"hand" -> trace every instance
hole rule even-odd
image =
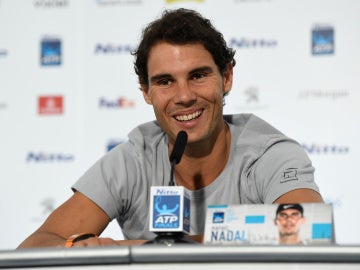
[[[80,241],[74,243],[73,247],[86,247],[105,246],[116,246],[120,245],[125,246],[136,245],[140,245],[146,242],[148,240],[115,240],[111,238],[92,237],[87,239]]]
[[[94,237],[90,237],[92,238],[87,238],[87,239],[75,242],[72,247],[87,247],[104,246],[113,246],[118,245],[116,241],[111,238],[106,238]]]

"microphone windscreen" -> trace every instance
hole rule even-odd
[[[170,156],[170,162],[172,163],[174,160],[177,165],[180,161],[186,146],[188,137],[187,133],[184,131],[180,131],[177,135],[172,152]]]

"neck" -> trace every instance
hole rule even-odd
[[[279,243],[282,244],[301,244],[301,241],[298,235],[293,235],[281,236],[280,234]]]
[[[185,152],[180,163],[175,167],[175,175],[177,184],[185,187],[190,190],[195,190],[203,188],[210,184],[221,174],[227,163],[229,157],[230,149],[231,135],[228,127],[225,123],[225,126],[219,134],[213,141],[209,140],[205,142],[188,144]]]

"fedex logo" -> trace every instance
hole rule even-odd
[[[99,107],[102,108],[116,109],[119,108],[130,108],[135,106],[135,102],[132,100],[130,100],[125,97],[119,97],[121,98],[111,100],[103,97],[102,96],[99,100]]]
[[[40,96],[38,99],[38,113],[41,115],[47,115],[62,114],[63,112],[63,96]]]

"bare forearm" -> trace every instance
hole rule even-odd
[[[43,247],[64,247],[65,245],[66,239],[56,234],[48,232],[42,231],[38,231],[36,232],[35,232],[22,242],[17,248],[18,249],[24,248]]]

